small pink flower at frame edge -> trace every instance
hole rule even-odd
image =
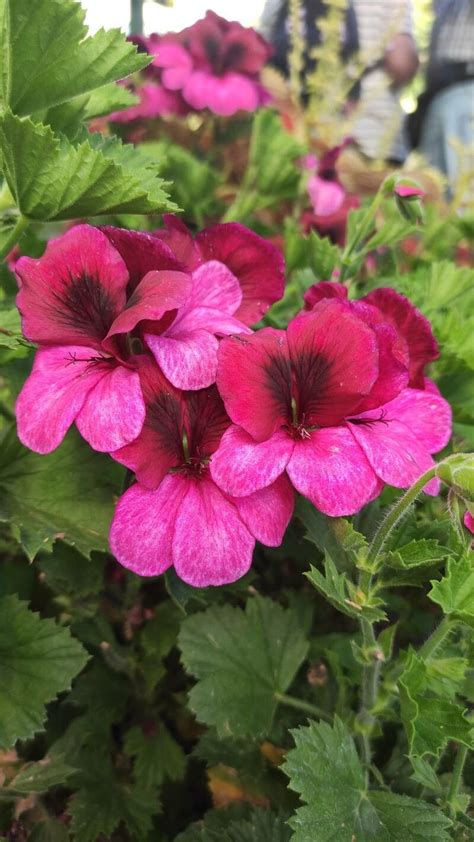
[[[249,570],[256,539],[273,547],[280,544],[293,511],[294,497],[289,481],[284,477],[262,491],[237,500],[222,492],[210,476],[209,465],[223,433],[230,423],[216,388],[192,392],[180,392],[168,382],[151,360],[143,358],[139,367],[147,409],[145,424],[137,440],[111,455],[135,472],[138,482],[119,499],[110,532],[111,550],[122,565],[143,576],[159,575],[172,565],[183,580],[196,587],[226,584],[239,578]]]
[[[464,525],[469,531],[470,533],[474,535],[474,515],[468,510],[467,510],[464,515],[463,521]]]

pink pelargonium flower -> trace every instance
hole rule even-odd
[[[253,324],[261,319],[272,304],[281,299],[283,295],[285,282],[285,264],[281,250],[265,239],[239,223],[232,222],[217,224],[202,230],[195,238],[180,219],[172,215],[164,215],[165,228],[155,231],[156,236],[166,243],[181,262],[190,270],[194,270],[210,261],[218,262],[228,269],[239,283],[242,293],[241,303],[234,316],[247,325]]]
[[[111,346],[125,334],[131,334],[139,339],[152,353],[166,376],[176,388],[198,389],[207,387],[215,381],[219,337],[237,333],[250,333],[249,328],[235,316],[241,306],[243,294],[238,280],[224,264],[216,260],[209,260],[200,264],[192,271],[185,269],[188,280],[185,296],[176,305],[176,297],[183,286],[182,272],[165,272],[154,270],[154,264],[159,268],[163,260],[162,251],[166,251],[177,267],[185,268],[177,259],[168,245],[158,238],[141,232],[105,227],[104,231],[122,257],[136,285],[126,307],[110,328],[106,345]],[[161,302],[161,314],[158,318],[154,314],[155,302]],[[176,282],[176,292],[172,287]]]
[[[133,314],[136,321],[147,318],[159,322],[168,311],[176,311],[189,296],[191,281],[188,274],[174,269],[180,267],[165,245],[155,240],[155,267],[160,253],[162,270],[144,278],[137,290],[138,300],[127,299],[130,277],[123,259],[104,233],[88,225],[78,225],[50,243],[41,259],[19,258],[15,269],[20,288],[17,298],[25,338],[39,344],[32,373],[25,383],[17,401],[18,436],[26,446],[40,453],[47,453],[57,448],[74,420],[82,435],[94,449],[101,451],[114,450],[134,439],[140,432],[146,413],[134,356],[123,330],[117,338],[117,326]]]
[[[343,205],[346,198],[346,191],[337,181],[324,179],[317,175],[313,175],[309,178],[307,187],[315,216],[329,216],[337,213]]]
[[[237,497],[253,493],[271,484],[286,470],[294,487],[324,513],[333,516],[353,514],[378,494],[384,482],[402,488],[413,483],[433,462],[431,455],[445,445],[450,435],[450,407],[444,399],[432,393],[405,388],[409,373],[396,354],[397,334],[391,326],[374,322],[369,312],[358,315],[342,300],[321,301],[310,313],[300,315],[290,323],[286,332],[267,328],[251,336],[224,340],[220,348],[217,384],[228,413],[234,424],[225,434],[211,464],[211,473],[216,483],[227,493]],[[436,482],[428,489],[435,492]]]
[[[399,357],[405,359],[409,370],[409,386],[422,390],[425,386],[425,366],[439,358],[439,348],[428,320],[407,298],[391,288],[378,288],[357,301],[349,302],[356,311],[363,304],[372,308],[373,315],[393,326],[399,335]],[[331,282],[322,282],[311,286],[304,296],[306,309],[310,309],[317,303],[326,298],[337,297],[347,299],[347,288],[343,285]]]
[[[148,82],[131,90],[139,98],[139,102],[109,116],[109,120],[118,123],[128,123],[137,120],[147,120],[169,115],[185,116],[189,111],[189,107],[183,100],[179,93],[173,90],[169,90],[159,85]]]
[[[280,544],[293,511],[294,497],[289,481],[283,476],[257,493],[235,499],[221,491],[214,482],[209,471],[209,462],[230,422],[216,388],[192,392],[180,392],[173,387],[150,360],[142,358],[139,369],[147,410],[146,419],[140,436],[132,443],[112,454],[115,459],[135,472],[138,480],[119,500],[111,527],[110,540],[112,551],[122,565],[143,576],[159,575],[172,565],[183,580],[196,587],[229,583],[244,575],[250,567],[256,539],[272,547]]]
[[[463,521],[464,525],[468,531],[472,534],[474,534],[474,515],[468,510],[467,510],[464,515]]]
[[[268,100],[268,94],[258,80],[258,75],[269,57],[271,50],[270,46],[254,29],[246,28],[236,22],[230,22],[209,10],[203,19],[199,20],[190,27],[179,33],[179,41],[192,58],[193,68],[187,75],[181,88],[184,99],[194,108],[198,110],[206,108],[221,116],[231,116],[240,110],[253,111]]]

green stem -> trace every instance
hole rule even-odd
[[[467,757],[468,748],[463,745],[458,745],[458,749],[453,768],[450,786],[449,788],[447,800],[448,804],[451,808],[453,815],[457,812],[455,804],[458,794],[459,788],[461,784],[464,765]]]
[[[380,205],[384,196],[382,186],[376,194],[365,215],[357,227],[352,237],[347,244],[341,257],[341,272],[339,282],[343,283],[346,279],[352,264],[352,255],[359,243],[367,236],[370,231]]]
[[[22,215],[20,215],[10,234],[2,243],[0,250],[0,260],[3,260],[18,242],[23,232],[29,223],[29,219],[28,219]]]
[[[361,619],[360,624],[363,640],[363,647],[367,651],[367,655],[370,659],[363,667],[361,691],[361,702],[359,712],[362,728],[367,730],[360,735],[360,746],[363,761],[367,768],[371,765],[372,755],[370,736],[370,726],[372,718],[372,710],[376,702],[377,698],[381,661],[375,657],[377,643],[372,624],[367,620]],[[367,585],[370,587],[370,578]]]
[[[305,712],[318,719],[323,719],[330,722],[332,721],[332,717],[324,710],[310,703],[286,694],[276,692],[273,697],[280,703],[285,705]]]
[[[423,645],[418,651],[418,655],[425,660],[429,659],[442,642],[450,632],[455,624],[448,615],[440,623]]]
[[[403,516],[407,513],[414,502],[425,486],[436,474],[436,465],[427,471],[401,496],[388,513],[376,531],[374,535],[367,554],[367,567],[373,571],[377,570],[377,564],[379,556],[387,540],[391,533]]]

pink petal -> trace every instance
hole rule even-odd
[[[240,306],[242,299],[242,291],[238,280],[224,264],[216,260],[208,260],[196,269],[192,275],[192,289],[189,301],[189,308],[202,307],[211,308],[232,315]]]
[[[406,425],[395,419],[384,419],[367,424],[356,424],[352,423],[348,425],[353,436],[364,452],[369,462],[379,477],[383,482],[398,488],[404,488],[413,484],[419,476],[435,464],[427,448],[422,441],[415,436]]]
[[[186,300],[191,288],[191,280],[189,275],[182,272],[170,271],[154,271],[148,273],[139,284],[128,301],[126,307],[114,321],[107,336],[105,346],[108,347],[111,337],[132,331],[140,321],[159,321],[168,312],[181,307]]]
[[[245,325],[236,318],[222,311],[206,307],[196,307],[193,309],[189,309],[187,304],[178,314],[176,318],[166,331],[166,335],[171,337],[184,331],[187,332],[202,329],[219,336],[223,336],[243,333],[248,334],[252,333],[251,329]]]
[[[474,515],[472,514],[468,511],[466,511],[464,515],[463,523],[467,530],[468,529],[473,535],[474,533]]]
[[[80,411],[88,394],[111,370],[109,363],[91,364],[90,360],[96,356],[96,349],[80,346],[66,346],[39,350],[36,355],[32,373],[26,381],[16,403],[16,412],[19,438],[25,446],[36,452],[44,454],[51,452],[61,443],[67,431]]]
[[[212,457],[211,472],[213,479],[222,490],[234,497],[246,496],[273,483],[284,472],[294,447],[294,443],[285,430],[278,430],[266,441],[256,442],[241,428],[232,425],[225,433],[217,450]]]
[[[161,78],[164,86],[170,90],[178,90],[182,88],[192,69],[192,60],[188,52],[180,45],[176,43],[170,43],[162,42],[154,49],[156,50],[152,64],[163,69]]]
[[[419,198],[425,195],[423,190],[417,187],[402,184],[398,184],[394,189],[394,192],[399,196],[403,198]]]
[[[160,239],[153,235],[145,232],[129,230],[104,225],[100,230],[104,233],[125,262],[130,277],[129,286],[133,291],[141,280],[151,271],[183,271],[183,265],[174,255],[170,247]]]
[[[208,108],[214,113],[221,116],[232,116],[240,110],[254,112],[260,104],[260,89],[256,82],[238,73],[228,72],[221,76],[215,76],[205,71],[195,70],[190,75],[183,86],[182,93],[184,98],[191,106],[197,110]]]
[[[372,324],[372,326],[377,338],[379,350],[379,375],[372,388],[369,395],[364,398],[358,408],[359,413],[374,407],[379,407],[396,397],[408,384],[409,375],[405,357],[405,363],[401,361],[398,349],[398,335],[393,327],[387,323]]]
[[[353,514],[360,510],[373,496],[378,484],[377,478],[361,449],[352,438],[349,431],[343,427],[329,427],[313,432],[310,439],[297,442],[287,468],[288,475],[295,488],[312,502],[314,506],[324,513],[331,516],[345,516]]]
[[[243,295],[242,302],[235,315],[246,324],[252,324],[260,320],[271,305],[283,296],[285,282],[284,273],[285,267],[282,252],[270,242],[239,223],[231,222],[212,226],[199,233],[196,238],[196,243],[204,260],[216,260],[226,265],[239,282]]]
[[[388,425],[395,421],[403,423],[413,436],[415,436],[429,453],[435,453],[444,448],[450,439],[452,432],[452,412],[449,404],[440,394],[433,391],[406,388],[397,397],[377,410],[361,413],[357,418],[370,420],[374,422],[370,426],[377,430],[380,425]]]
[[[170,469],[179,465],[184,461],[182,438],[184,406],[181,393],[170,384],[152,358],[144,357],[137,358],[137,368],[146,409],[146,417],[141,431],[137,438],[129,444],[111,453],[112,457],[135,473],[139,482],[147,488],[156,489]]]
[[[292,516],[294,508],[294,491],[287,477],[283,474],[271,485],[248,496],[234,499],[234,504],[237,508],[239,515],[255,538],[265,545],[275,547],[280,545]]]
[[[330,181],[322,178],[317,175],[312,175],[308,181],[308,191],[315,214],[319,216],[329,216],[337,212],[342,206],[344,202],[346,194],[344,189],[340,184],[335,181]]]
[[[38,259],[22,257],[15,266],[20,288],[17,298],[17,305],[21,314],[24,335],[32,341],[52,345],[85,345],[99,349],[113,321],[125,304],[125,292],[128,280],[128,273],[124,262],[107,238],[101,231],[88,225],[77,225],[58,238],[50,241],[43,256]]]
[[[177,514],[188,491],[188,482],[180,476],[167,475],[155,492],[145,489],[137,484],[128,489],[118,502],[110,530],[110,544],[112,552],[123,566],[142,576],[155,576],[161,574],[172,565],[172,546]]]
[[[229,415],[236,425],[243,427],[254,439],[261,441],[270,438],[279,427],[286,425],[291,414],[291,373],[286,336],[285,332],[269,328],[265,328],[250,336],[235,336],[223,339],[220,345],[218,362],[217,385]]]
[[[335,299],[321,301],[308,313],[302,313],[290,322],[287,331],[289,352],[296,377],[298,396],[297,400],[300,411],[305,414],[305,426],[331,426],[337,424],[359,405],[361,398],[370,392],[379,374],[378,360],[379,356],[375,332],[353,313],[346,302]]]
[[[211,479],[203,478],[196,481],[190,480],[187,494],[180,504],[176,519],[175,532],[173,542],[173,561],[177,574],[186,582],[195,587],[206,587],[210,585],[221,585],[235,581],[246,573],[251,565],[255,540],[241,519],[235,506],[227,500]]]
[[[114,451],[132,441],[140,434],[145,418],[145,408],[138,372],[119,366],[107,372],[92,390],[88,394],[82,408],[76,418],[76,424],[82,435],[94,450],[105,452]]]
[[[194,330],[186,332],[184,330],[178,335],[174,336],[145,334],[144,339],[167,378],[177,388],[189,390],[205,388],[211,385],[216,379],[218,340],[206,330]]]

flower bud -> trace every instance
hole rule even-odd
[[[474,454],[455,454],[439,464],[436,472],[438,477],[444,482],[455,489],[456,493],[465,500],[470,502],[474,502]]]

